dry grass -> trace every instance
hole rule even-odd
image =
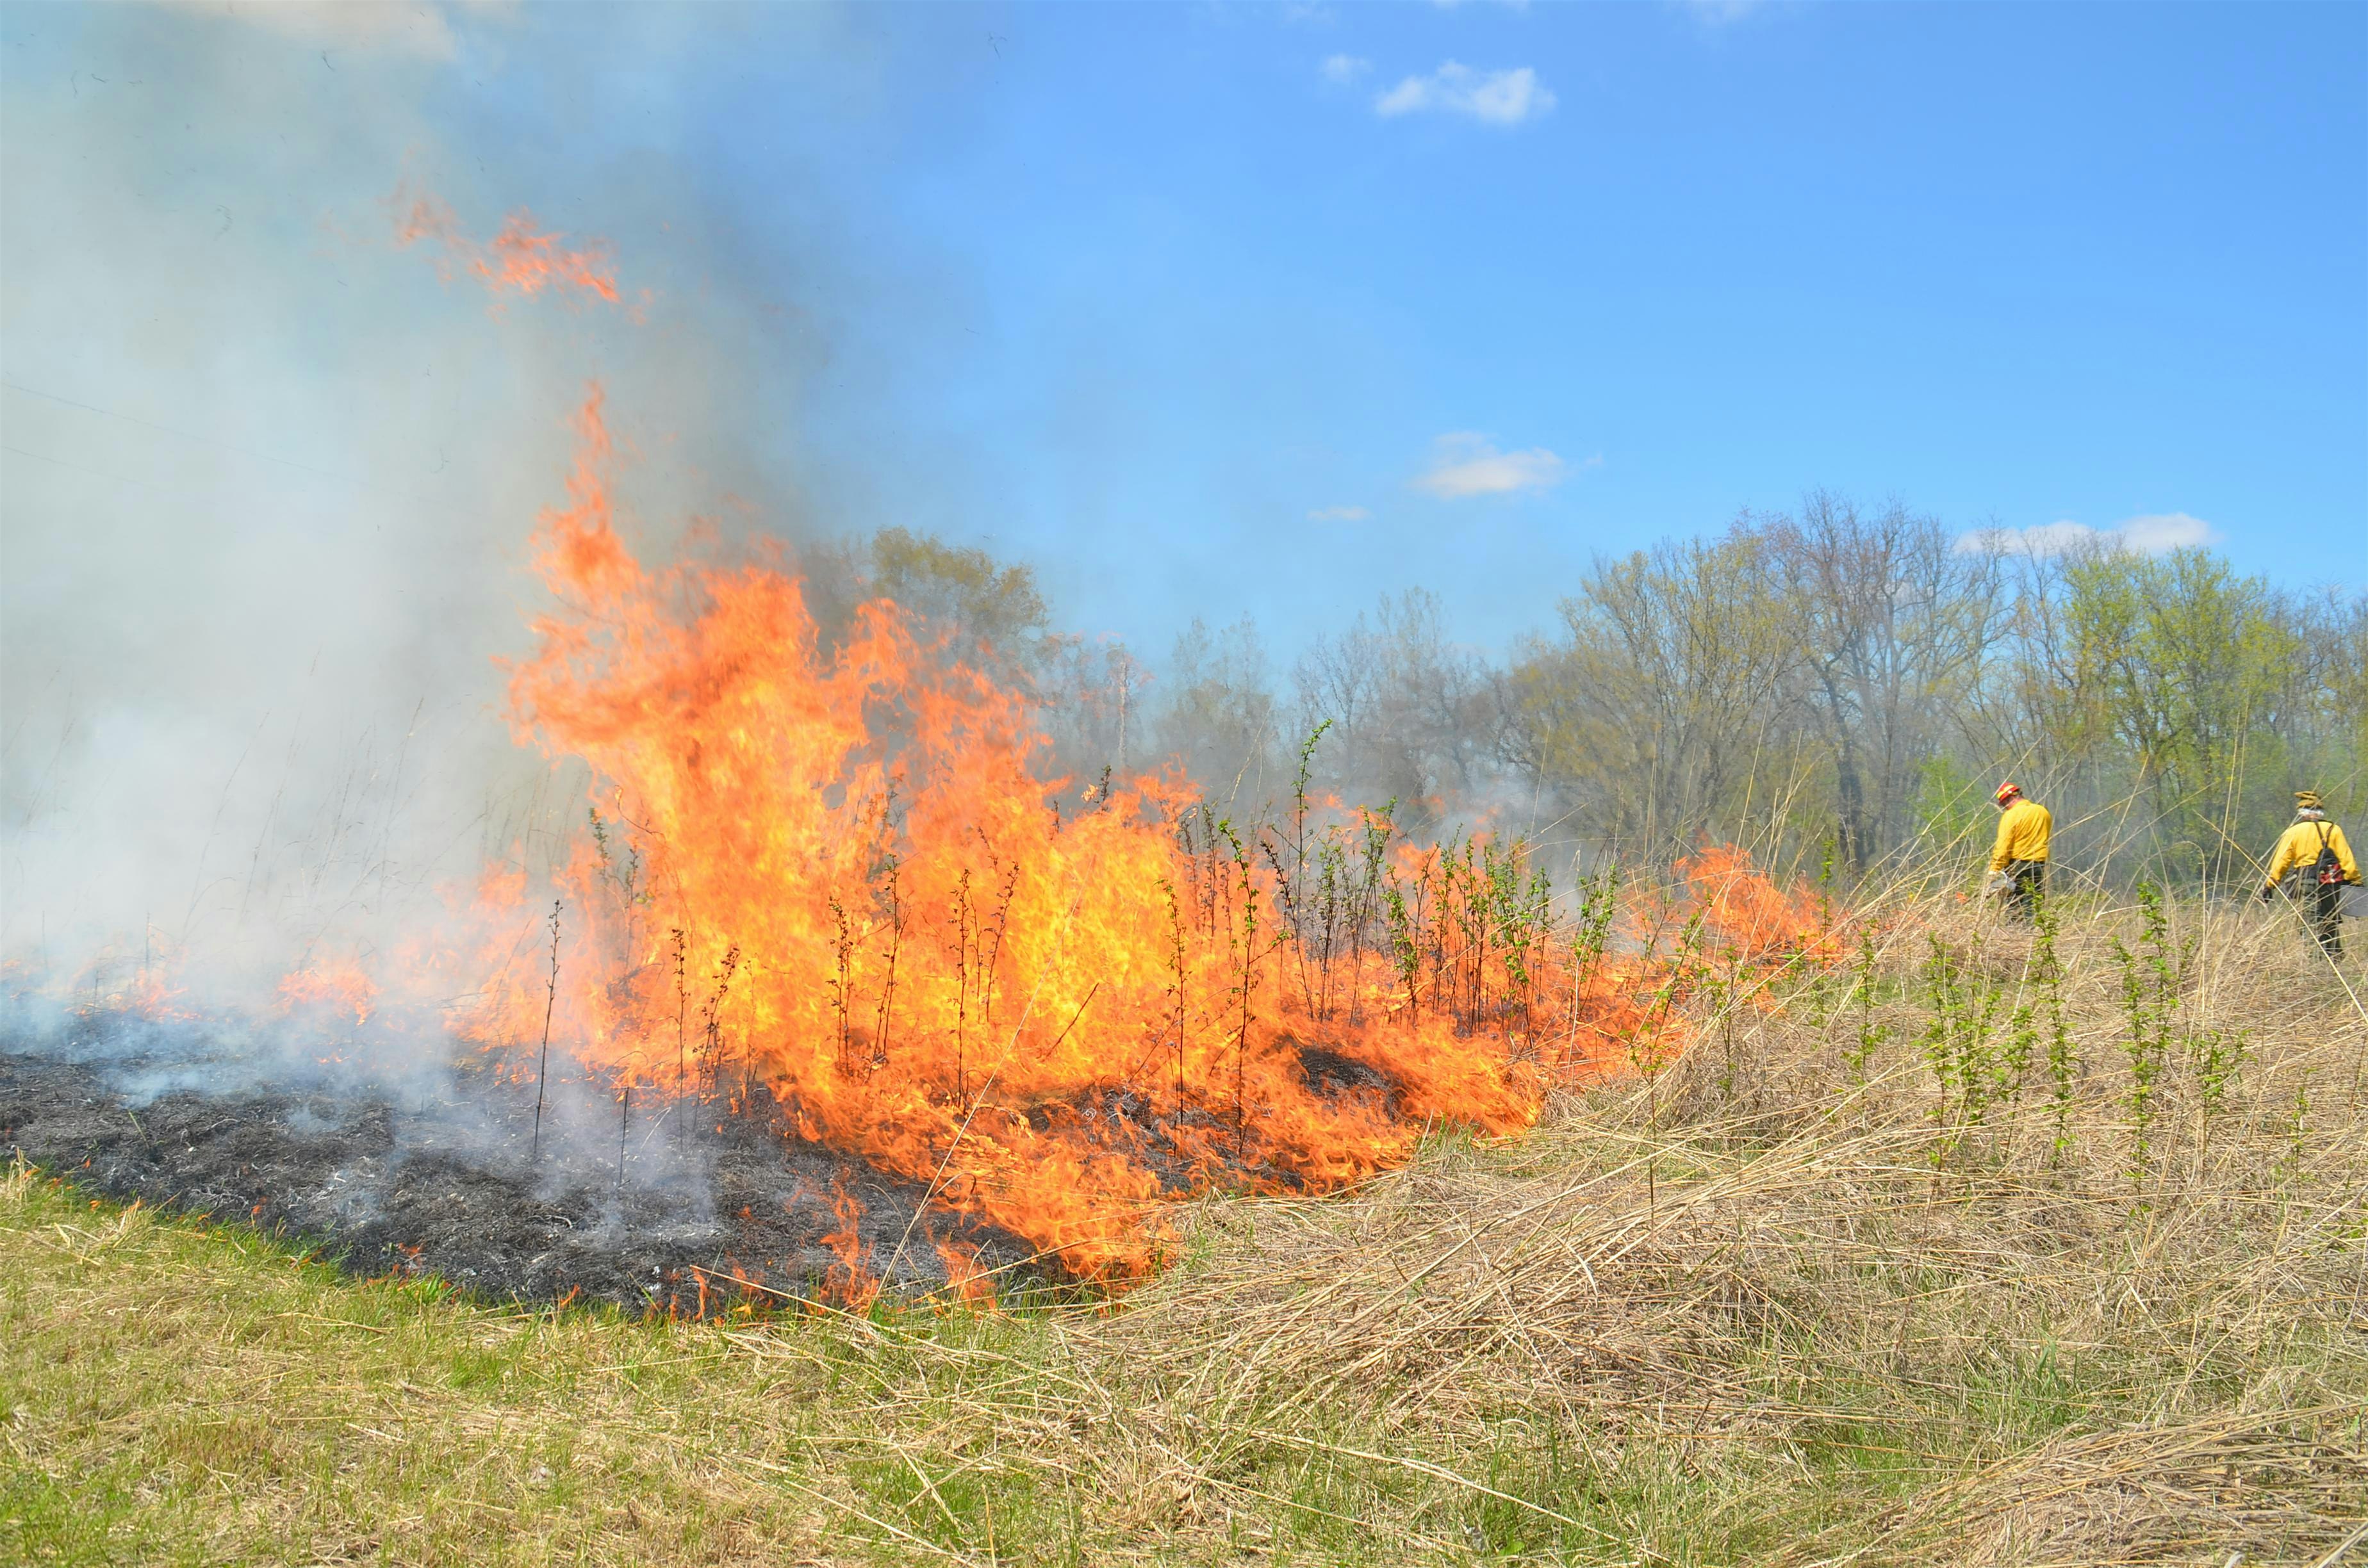
[[[1070,1309],[694,1328],[474,1307],[418,1285],[353,1285],[253,1236],[110,1210],[29,1173],[0,1190],[1,1434],[8,1462],[0,1554],[46,1562],[1144,1562],[1733,1563],[2333,1563],[2368,1541],[2368,1150],[2359,1102],[2368,1017],[2289,923],[2249,912],[2174,909],[2173,949],[2190,945],[2144,1170],[2135,1171],[2124,1007],[2112,939],[2138,942],[2130,909],[2067,912],[2066,1003],[2080,1067],[2061,1154],[2044,1062],[1971,1120],[1942,1104],[1918,1041],[1929,1017],[1916,972],[1937,929],[2001,995],[1991,1046],[2009,1038],[2029,937],[1935,903],[1887,937],[1871,1018],[1896,1032],[1854,1071],[1861,1016],[1848,971],[1784,982],[1781,1006],[1739,1006],[1656,1085],[1618,1082],[1564,1103],[1541,1131],[1502,1146],[1436,1140],[1415,1166],[1330,1201],[1207,1203],[1191,1215],[1192,1256],[1116,1312]],[[2242,1029],[2247,1053],[2212,1109],[2186,1039]]]

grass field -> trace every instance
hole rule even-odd
[[[2368,1122],[2359,1108],[2368,1022],[2346,983],[2272,915],[2174,907],[2151,937],[2136,908],[2066,908],[2055,983],[2030,937],[1935,905],[1849,964],[1705,1009],[1697,1048],[1652,1081],[1629,1075],[1559,1103],[1536,1133],[1497,1145],[1435,1138],[1411,1167],[1326,1201],[1212,1201],[1186,1214],[1187,1259],[1115,1310],[1077,1303],[683,1325],[468,1302],[428,1281],[359,1283],[255,1233],[108,1205],[22,1166],[0,1182],[0,1560],[42,1562],[966,1562],[2298,1563],[2368,1561]]]

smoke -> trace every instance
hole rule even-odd
[[[252,1004],[291,965],[382,951],[444,909],[456,884],[580,812],[581,791],[513,744],[502,715],[504,671],[539,600],[521,557],[537,508],[561,501],[575,409],[591,380],[606,379],[626,464],[627,527],[664,535],[704,511],[713,531],[811,532],[796,454],[780,433],[826,355],[826,323],[801,299],[849,298],[863,269],[822,242],[791,256],[732,230],[651,141],[556,121],[531,133],[496,134],[483,82],[523,62],[520,22],[489,8],[231,6],[13,14],[0,102],[0,957],[63,980],[107,966],[160,968]],[[539,236],[616,237],[604,260],[620,299],[563,282],[529,291],[506,270],[535,260]],[[619,16],[629,53],[663,60],[677,20]],[[446,231],[406,247],[401,228],[431,192]],[[538,69],[568,70],[565,38],[535,41]],[[795,24],[827,49],[826,22]]]

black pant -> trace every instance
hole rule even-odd
[[[2005,895],[2006,912],[2014,919],[2029,921],[2034,917],[2037,906],[2044,895],[2047,862],[2041,860],[2010,860],[2004,870],[2011,882]]]
[[[2314,882],[2305,887],[2303,905],[2305,922],[2324,950],[2331,957],[2340,959],[2342,955],[2341,934],[2343,883],[2317,884]]]

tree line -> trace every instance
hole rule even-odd
[[[1313,761],[1315,790],[1349,805],[1395,801],[1398,824],[1417,833],[1490,821],[1594,859],[1659,865],[1707,839],[1746,842],[1770,863],[1841,882],[1878,876],[1987,840],[1992,786],[2009,776],[2056,812],[2066,869],[2118,881],[2140,875],[2219,888],[2246,882],[2290,812],[2292,790],[2318,788],[2340,815],[2368,803],[2368,592],[2280,587],[2200,547],[2148,555],[2101,537],[2053,555],[2019,550],[2016,535],[1955,534],[1929,514],[1815,493],[1791,513],[1743,515],[1722,533],[1598,560],[1561,602],[1556,623],[1492,661],[1450,637],[1436,597],[1419,588],[1389,597],[1310,646],[1279,676],[1251,624],[1188,627],[1157,671],[1120,644],[1056,634],[1027,569],[892,529],[853,557],[855,574],[995,654],[1042,699],[1056,766],[1087,789],[1105,769],[1139,770],[1175,756],[1217,808],[1251,818],[1292,791],[1303,739],[1326,725]]]

